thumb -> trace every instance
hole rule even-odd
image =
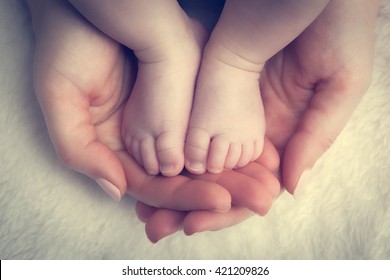
[[[356,86],[360,83],[352,83],[351,79],[347,79],[340,76],[337,80],[335,79],[319,84],[316,88],[312,98],[298,125],[296,130],[292,135],[287,144],[282,162],[282,173],[283,183],[285,187],[290,193],[294,193],[297,187],[299,188],[307,182],[310,171],[318,160],[332,144],[345,126],[365,91],[366,87]]]
[[[95,180],[102,189],[109,195],[118,202],[125,193],[127,188],[126,179],[122,165],[119,159],[109,147],[99,141],[96,127],[91,122],[91,118],[89,110],[89,101],[76,95],[68,94],[64,97],[58,98],[58,94],[48,91],[44,96],[37,95],[43,111],[50,136],[58,156],[63,163],[68,167],[84,174]]]

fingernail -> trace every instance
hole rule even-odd
[[[97,183],[110,197],[119,202],[121,199],[121,197],[119,189],[114,185],[105,179],[101,178],[96,180]]]
[[[154,176],[158,174],[160,172],[153,169],[146,169],[144,170],[148,173],[147,174]]]
[[[305,169],[302,173],[296,185],[296,187],[293,193],[294,197],[297,198],[301,197],[303,193],[305,188],[311,180],[311,169]]]
[[[203,173],[205,171],[205,167],[203,163],[195,162],[189,162],[188,164],[188,168],[195,172]]]

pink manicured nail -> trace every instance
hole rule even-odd
[[[296,198],[300,197],[303,193],[305,188],[311,180],[311,169],[305,169],[302,173],[298,181],[295,189],[293,194],[295,198]]]
[[[121,199],[120,190],[111,183],[105,179],[101,178],[96,180],[97,183],[110,197],[119,202]]]

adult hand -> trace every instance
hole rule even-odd
[[[56,0],[48,1],[29,0],[36,36],[36,48],[34,66],[34,83],[37,97],[41,106],[53,144],[61,160],[69,167],[87,175],[96,181],[114,199],[119,200],[127,191],[135,197],[152,205],[183,210],[196,209],[216,209],[221,211],[229,209],[231,200],[230,195],[221,185],[180,177],[165,180],[161,177],[152,178],[147,176],[125,152],[120,133],[123,105],[129,94],[136,74],[130,58],[131,54],[118,44],[99,31],[82,18],[66,1]]]
[[[369,1],[359,0],[358,3],[339,0],[333,0],[316,20],[292,43],[268,61],[262,75],[260,84],[265,110],[267,130],[266,134],[279,151],[282,158],[281,170],[284,187],[291,193],[295,192],[299,180],[299,185],[303,185],[313,165],[330,146],[342,130],[370,84],[373,64],[374,34],[374,25],[380,1]]]
[[[341,0],[333,0],[315,21],[293,42],[267,62],[260,83],[266,117],[267,135],[282,157],[281,181],[289,192],[293,193],[300,177],[303,184],[302,172],[311,168],[314,164],[329,147],[344,127],[370,83],[373,57],[374,24],[380,1],[368,2],[363,0],[356,4],[345,3]],[[138,215],[146,224],[146,232],[150,239],[156,241],[183,228],[188,234],[208,230],[218,230],[244,220],[252,214],[242,208],[234,207],[226,214],[209,213],[200,219],[191,219],[192,215],[197,216],[197,212],[187,213],[153,208],[139,203],[138,208]],[[267,157],[268,148],[265,147],[260,161],[265,164],[261,159]]]
[[[189,175],[195,178],[200,178],[223,185],[232,194],[232,206],[230,210],[226,212],[206,211],[177,211],[169,209],[163,209],[150,206],[139,201],[136,208],[138,217],[146,224],[145,230],[148,237],[152,242],[155,242],[182,229],[186,235],[191,235],[198,232],[209,231],[215,231],[238,224],[250,217],[256,212],[260,215],[265,215],[271,207],[273,202],[280,195],[280,183],[275,175],[279,167],[279,158],[276,150],[268,139],[265,139],[263,152],[257,161],[250,163],[246,167],[217,174]]]
[[[274,196],[279,192],[279,186],[275,179],[271,188],[259,187],[251,177],[241,173],[239,181],[233,173],[221,175],[219,181],[205,177],[193,178],[182,176],[167,178],[160,176],[148,176],[125,151],[121,138],[120,131],[124,101],[127,99],[134,81],[135,72],[130,60],[131,54],[120,45],[103,34],[82,18],[66,1],[56,0],[29,0],[36,36],[36,49],[34,71],[34,81],[37,96],[44,114],[50,135],[58,155],[68,167],[83,173],[96,180],[109,195],[118,200],[126,191],[138,199],[152,206],[182,210],[203,209],[221,211],[226,211],[230,208],[232,200],[238,205],[245,205],[254,211],[262,213],[269,208]],[[251,197],[241,195],[238,188],[240,184],[248,185],[247,189]],[[262,196],[262,200],[255,199]]]
[[[42,109],[53,144],[61,160],[69,167],[85,174],[98,181],[109,194],[118,201],[127,188],[124,172],[120,161],[113,151],[121,150],[121,143],[118,139],[116,123],[120,116],[120,109],[127,96],[132,83],[131,77],[135,74],[123,49],[117,44],[99,32],[82,20],[66,1],[47,1],[29,0],[29,4],[34,28],[36,43],[34,62],[34,85],[37,97]]]

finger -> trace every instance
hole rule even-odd
[[[163,238],[168,236],[182,229],[183,221],[187,213],[188,212],[184,212],[166,209],[158,209],[148,220],[145,226],[145,231],[148,238],[151,242],[156,243]]]
[[[143,202],[138,201],[136,202],[136,206],[135,208],[137,216],[142,222],[147,223],[152,216],[158,209],[158,208],[153,207],[143,203]]]
[[[164,209],[156,208],[143,203],[137,200],[136,208],[136,212],[139,219],[146,224],[145,227],[145,231],[148,238],[151,242],[156,243],[160,240],[182,229],[183,222],[185,217],[187,213],[186,212]]]
[[[207,211],[194,211],[190,213],[184,217],[183,226],[183,230],[186,235],[193,235],[191,234],[207,231],[214,231],[221,230],[225,228],[230,227],[242,222],[250,217],[254,215],[254,213],[248,209],[244,207],[232,207],[228,212],[222,213]]]
[[[186,215],[179,211],[167,211],[146,205],[138,201],[137,206],[137,214],[139,218],[147,224],[147,234],[150,240],[155,242],[183,228],[184,226],[184,232],[189,235],[199,232],[210,230],[220,230],[224,228],[232,226],[241,222],[253,215],[252,211],[244,207],[232,207],[228,212],[205,211],[192,211]],[[257,167],[263,162],[269,170],[276,170],[279,163],[278,153],[271,143],[266,139],[263,152],[256,163],[252,163],[248,168],[235,171],[236,175],[242,172],[237,181],[233,181],[240,187],[241,183],[245,185],[249,176],[261,181],[266,181],[262,175],[262,171]],[[198,176],[214,181],[218,180],[218,175],[209,174]],[[160,230],[160,223],[164,224],[164,230]],[[272,179],[271,185],[275,183],[275,179]],[[271,187],[274,191],[273,196],[276,196],[276,191]],[[220,175],[226,176],[226,171]],[[224,182],[232,182],[228,179]],[[237,188],[236,188],[237,191],[244,191]],[[256,184],[257,188],[262,186]],[[279,187],[279,183],[276,180],[276,183]],[[252,197],[249,192],[250,200]]]
[[[279,169],[280,161],[279,155],[277,150],[270,140],[266,137],[264,140],[264,144],[262,152],[260,156],[256,161],[259,164],[263,166],[273,173],[277,171]]]
[[[237,171],[262,183],[266,187],[273,197],[275,199],[281,193],[280,184],[278,176],[279,164],[280,162],[278,153],[276,149],[270,141],[266,138],[265,138],[263,151],[259,158],[253,163],[248,165],[245,167],[238,170]],[[269,176],[269,172],[261,172],[264,167],[273,174],[276,176]]]
[[[254,211],[261,215],[265,215],[270,208],[274,200],[275,196],[272,192],[269,191],[268,185],[273,185],[270,187],[276,194],[275,188],[276,190],[279,183],[273,174],[268,170],[259,164],[252,161],[247,167],[243,168],[245,170],[240,169],[225,171],[220,174],[215,174],[207,173],[200,175],[188,175],[194,178],[201,179],[210,182],[214,182],[227,190],[231,196],[231,203],[235,206],[246,207],[253,211]],[[253,177],[248,176],[246,173],[253,175]]]
[[[256,163],[252,163],[243,168],[238,169],[234,172],[227,172],[218,178],[217,183],[225,187],[229,192],[232,198],[232,205],[239,207],[245,207],[261,215],[265,215],[269,211],[278,192],[279,187],[279,183],[272,173],[262,166]]]
[[[213,174],[207,173],[200,175],[188,174],[192,178],[202,179],[210,182],[214,182],[224,187],[230,194],[232,198],[232,205],[237,206],[246,207],[261,215],[265,215],[270,208],[274,200],[280,194],[280,183],[273,173],[277,168],[279,161],[278,153],[271,143],[267,139],[265,140],[263,153],[256,162],[252,162],[243,168],[228,171],[218,174]],[[263,164],[269,167],[265,167],[260,163],[265,163]]]
[[[217,231],[240,223],[254,215],[254,213],[245,207],[233,207],[226,213],[205,210],[201,211],[197,211],[185,212],[166,209],[156,209],[155,207],[153,212],[146,222],[145,230],[148,237],[151,242],[156,243],[160,240],[178,231],[183,230],[186,235],[191,235],[206,231]]]
[[[236,171],[253,179],[261,184],[261,186],[266,188],[273,198],[276,198],[280,193],[280,183],[278,179],[275,175],[275,174],[266,169],[265,167],[260,164],[256,162],[254,162],[250,164],[243,168],[237,169]]]
[[[67,166],[72,169],[82,173],[97,181],[103,190],[113,198],[118,201],[126,193],[126,181],[123,169],[121,163],[113,151],[108,147],[99,141],[95,125],[91,124],[89,109],[89,100],[78,93],[77,89],[70,86],[66,90],[48,86],[45,88],[37,88],[38,94],[42,109],[44,113],[49,133],[56,151],[60,159]]]
[[[199,179],[194,180],[186,176],[179,175],[174,177],[154,176],[148,175],[125,151],[118,154],[123,165],[128,184],[128,193],[137,199],[151,206],[162,208],[166,208],[180,210],[198,210],[202,209],[222,211],[226,211],[230,209],[231,201],[231,197],[228,191],[217,183],[211,181],[207,181]]]
[[[349,85],[354,83],[348,78],[341,75],[338,79],[334,79],[330,82],[325,82],[317,87],[312,99],[297,128],[287,144],[283,158],[282,169],[283,184],[289,192],[293,194],[298,184],[304,184],[310,171],[316,162],[332,144],[345,126],[365,91],[362,87],[352,87]]]

